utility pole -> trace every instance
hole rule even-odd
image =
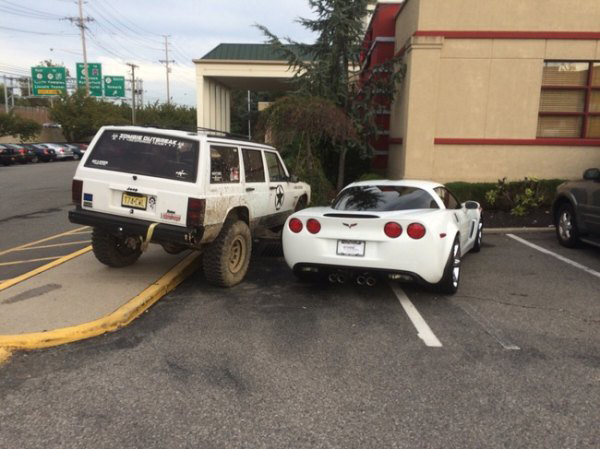
[[[126,63],[126,65],[130,66],[131,70],[131,78],[132,100],[132,125],[135,125],[136,105],[136,96],[135,75],[135,70],[138,66],[132,63]]]
[[[169,60],[168,45],[168,39],[169,35],[164,35],[165,45],[165,60],[159,60],[160,63],[164,63],[166,68],[166,76],[167,98],[167,104],[170,104],[170,91],[169,74],[171,70],[168,64],[176,62],[173,60]]]
[[[249,89],[247,92],[247,101],[248,121],[248,139],[252,141],[251,124],[251,93]]]
[[[10,92],[11,90],[11,106],[13,109],[15,105],[14,102],[14,77],[10,77],[11,85]]]
[[[8,95],[7,82],[6,75],[4,75],[3,78],[4,98],[5,113],[8,114],[9,112],[8,99]]]
[[[90,88],[89,83],[89,78],[87,57],[87,53],[85,35],[85,22],[90,22],[94,20],[93,18],[83,16],[83,0],[78,0],[78,5],[79,17],[70,17],[64,18],[70,21],[80,28],[83,55],[84,63],[84,73],[85,83],[86,95],[89,95]]]
[[[139,88],[140,96],[140,106],[142,110],[144,106],[144,96],[143,81],[142,79],[138,79]]]

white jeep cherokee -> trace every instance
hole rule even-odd
[[[307,206],[310,201],[310,187],[289,174],[279,154],[273,147],[205,132],[192,133],[152,128],[106,126],[99,130],[79,164],[72,183],[72,195],[76,208],[68,213],[71,222],[93,227],[92,240],[93,251],[99,261],[111,267],[122,267],[135,263],[149,242],[160,243],[168,253],[177,253],[186,249],[202,249],[205,276],[211,283],[221,286],[232,286],[242,281],[247,271],[251,253],[253,235],[264,229],[279,231],[291,213]]]

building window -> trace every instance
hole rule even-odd
[[[544,138],[600,138],[600,62],[568,62],[545,62],[543,72],[538,124],[537,137]]]

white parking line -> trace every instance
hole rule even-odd
[[[523,244],[539,251],[543,253],[551,256],[574,267],[582,270],[595,277],[600,278],[600,272],[594,270],[586,266],[565,257],[539,246],[532,243],[513,234],[505,234],[509,237]]]
[[[442,344],[436,336],[413,304],[403,291],[398,285],[391,283],[390,285],[392,289],[406,313],[416,329],[419,337],[422,339],[426,346],[431,347],[442,347]]]

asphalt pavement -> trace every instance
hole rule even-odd
[[[254,257],[247,280],[233,289],[219,289],[208,285],[199,271],[127,328],[102,337],[44,351],[16,354],[0,368],[0,448],[60,447],[65,448],[307,448],[594,448],[600,446],[600,278],[505,235],[486,236],[481,253],[465,256],[460,291],[455,297],[440,296],[419,286],[403,285],[401,290],[442,345],[430,348],[419,335],[415,318],[409,315],[388,283],[380,283],[372,288],[353,285],[305,284],[297,282],[275,248]],[[597,271],[600,251],[596,249],[562,250],[551,233],[520,236]]]

